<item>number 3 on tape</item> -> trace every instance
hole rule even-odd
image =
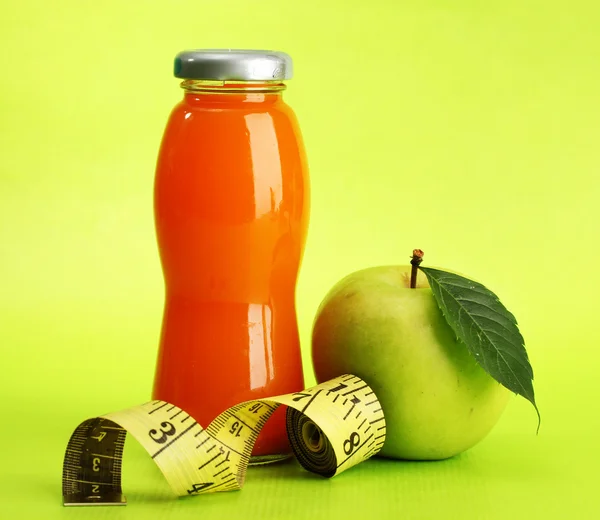
[[[163,401],[156,401],[84,421],[76,428],[67,446],[63,469],[63,491],[64,505],[117,505],[126,503],[121,488],[121,464],[126,433],[130,433],[147,451],[159,467],[176,495],[183,496],[240,489],[243,485],[254,442],[264,424],[280,405],[287,405],[287,433],[294,453],[304,468],[325,477],[332,477],[376,454],[385,443],[386,427],[382,409],[374,393],[364,381],[353,375],[344,375],[301,392],[241,403],[223,412],[205,430],[182,409]]]

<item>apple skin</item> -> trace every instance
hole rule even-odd
[[[348,275],[333,287],[320,305],[314,323],[312,337],[312,355],[314,372],[318,383],[346,373],[358,375],[373,389],[382,406],[387,428],[386,441],[379,454],[388,458],[419,460],[436,460],[448,458],[469,449],[485,437],[497,422],[512,394],[485,372],[477,363],[464,344],[458,340],[438,307],[425,275],[419,270],[416,289],[410,289],[410,266],[379,266],[361,270]]]

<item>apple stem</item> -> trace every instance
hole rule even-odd
[[[412,267],[411,271],[410,288],[416,288],[417,276],[418,272],[418,268],[422,261],[424,254],[422,250],[418,249],[414,249],[413,254],[411,258],[411,262]]]

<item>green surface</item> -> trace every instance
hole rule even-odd
[[[342,1],[76,1],[2,1],[0,12],[0,346],[2,350],[0,453],[0,518],[204,518],[404,518],[445,519],[548,518],[591,519],[600,517],[597,503],[599,366],[597,303],[600,205],[600,68],[600,4],[594,1]],[[83,418],[145,402],[149,397],[160,324],[163,288],[152,223],[152,183],[155,158],[168,112],[182,94],[171,74],[174,53],[188,47],[251,47],[284,49],[296,59],[296,75],[286,96],[300,118],[311,166],[313,202],[310,234],[298,289],[298,308],[308,384],[313,383],[309,360],[309,333],[316,307],[330,286],[346,273],[366,266],[407,261],[413,247],[425,249],[426,263],[456,270],[485,283],[518,318],[530,353],[543,425],[537,437],[535,412],[523,399],[514,399],[491,435],[471,451],[451,461],[421,464],[374,460],[327,481],[308,475],[293,464],[252,470],[242,492],[174,500],[153,464],[132,441],[125,453],[124,488],[130,502],[126,508],[68,509],[61,507],[60,482],[63,452],[70,433]]]

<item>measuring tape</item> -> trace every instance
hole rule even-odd
[[[223,412],[205,430],[186,412],[167,402],[158,400],[84,421],[74,431],[67,446],[63,469],[63,505],[125,505],[126,501],[121,488],[122,457],[125,438],[128,432],[144,447],[158,466],[176,495],[183,496],[240,489],[243,485],[253,445],[261,429],[272,414],[281,405],[288,405],[286,420],[288,438],[294,453],[304,468],[325,477],[332,477],[376,454],[385,443],[386,427],[383,412],[375,394],[363,380],[353,375],[344,375],[300,392],[241,403]]]

